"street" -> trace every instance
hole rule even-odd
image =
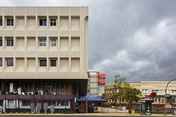
[[[0,115],[0,117],[40,117],[38,116],[43,117],[59,117],[57,116],[62,117],[68,117],[72,116],[79,117],[102,117],[100,116],[107,117],[116,117],[114,116],[123,117],[127,117],[132,115],[122,114],[118,114],[120,113],[116,114],[96,114],[98,115],[92,114],[87,114],[89,115],[83,114],[65,114],[67,115],[63,114],[53,114],[47,115],[43,114],[35,115],[37,114],[33,115],[32,114],[26,115],[27,114],[23,115],[20,114],[16,115],[13,114],[11,115],[7,114],[9,115],[3,115],[5,114]],[[151,115],[148,115],[150,116],[145,115],[141,115],[147,117],[151,117]],[[137,117],[141,116],[137,114],[138,115],[134,116],[132,117]],[[157,116],[164,116],[162,115],[156,115]],[[170,116],[172,115],[168,115],[166,116]],[[152,116],[156,116],[154,115],[152,115]]]
[[[69,116],[68,117],[72,116],[79,117],[77,116],[86,117],[99,117],[103,115],[92,116],[86,115],[63,115],[65,116],[59,115],[54,116],[56,115],[0,115],[0,117],[39,117],[37,116],[46,117],[59,117],[57,116],[61,117],[65,117]],[[102,116],[105,117],[129,117],[127,116]],[[132,116],[135,117],[140,117],[138,116]],[[149,116],[144,116],[147,117],[151,117]]]

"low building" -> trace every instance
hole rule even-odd
[[[150,96],[150,95],[152,92],[156,92],[156,97],[154,97],[154,104],[164,104],[165,102],[165,92],[166,86],[168,82],[169,81],[141,81],[139,82],[129,82],[130,86],[133,88],[139,89],[140,90],[142,94],[142,96],[141,98],[153,99]],[[111,84],[109,84],[105,85],[104,92],[105,92],[104,95],[104,99],[108,100],[109,103],[114,103],[116,100],[112,98],[112,95],[110,95],[114,92],[118,92],[118,88],[117,90],[114,89],[113,84],[112,82]],[[168,86],[167,90],[167,94],[170,94],[172,96],[176,96],[176,81],[171,82]],[[128,103],[128,99],[124,99],[123,98],[122,103]],[[117,103],[119,103],[118,101],[117,99]]]

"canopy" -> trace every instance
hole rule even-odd
[[[106,100],[94,95],[90,93],[90,94],[87,95],[81,98],[77,99],[78,104],[80,102],[86,102],[86,98],[87,96],[87,101],[90,102],[103,102],[101,101],[106,102]]]

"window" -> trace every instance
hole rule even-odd
[[[2,26],[2,19],[0,19],[0,26]]]
[[[118,89],[116,89],[116,92],[118,92]]]
[[[13,39],[8,39],[7,42],[7,46],[13,46]]]
[[[145,89],[142,89],[142,93],[145,93]]]
[[[7,26],[13,26],[13,19],[7,19]]]
[[[2,40],[0,40],[0,46],[2,46]]]
[[[68,106],[68,101],[63,100],[65,101],[58,101],[58,104],[61,106]]]
[[[155,90],[152,90],[152,92],[155,92]]]
[[[7,59],[7,66],[13,66],[13,59]]]
[[[158,93],[158,90],[156,90],[156,93]]]
[[[51,60],[51,66],[56,66],[56,60]]]
[[[47,66],[47,61],[45,60],[40,60],[40,66]]]
[[[0,66],[2,66],[2,59],[0,59]]]
[[[64,83],[61,83],[61,94],[64,94]]]
[[[23,102],[22,100],[22,105],[25,106],[29,106],[30,105],[30,101],[24,100]]]
[[[148,89],[146,89],[146,93],[148,93]]]
[[[56,26],[56,19],[50,19],[50,26]]]
[[[68,89],[69,85],[68,83],[65,83],[65,94],[68,94],[69,88]]]
[[[51,46],[56,46],[56,39],[51,39]]]
[[[159,90],[159,93],[163,92],[161,91],[163,90]]]
[[[39,46],[46,46],[46,39],[40,39],[39,42]]]
[[[46,26],[47,24],[47,20],[45,19],[40,19],[40,26]]]

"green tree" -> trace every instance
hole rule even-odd
[[[125,95],[125,90],[128,86],[129,88],[129,83],[126,82],[126,78],[125,77],[121,77],[121,75],[115,75],[115,80],[113,86],[115,90],[115,92],[113,91],[112,96],[114,98],[118,98],[120,102],[120,106],[121,104],[122,97],[123,99]],[[116,92],[117,91],[118,89],[118,92]]]
[[[129,83],[126,82],[126,79],[128,78],[122,77],[120,76],[122,75],[117,75],[116,74],[115,79],[113,86],[115,90],[118,90],[118,92],[114,91],[116,92],[113,91],[112,96],[114,98],[118,98],[120,102],[120,106],[121,104],[121,100],[125,98],[128,99],[130,98],[131,101],[130,102],[136,101],[136,102],[140,99],[141,93],[139,89],[133,88],[130,87]]]
[[[141,91],[138,89],[130,87],[124,89],[126,93],[126,98],[129,99],[130,97],[130,101],[133,102],[133,101],[137,102],[140,98],[142,95]]]

